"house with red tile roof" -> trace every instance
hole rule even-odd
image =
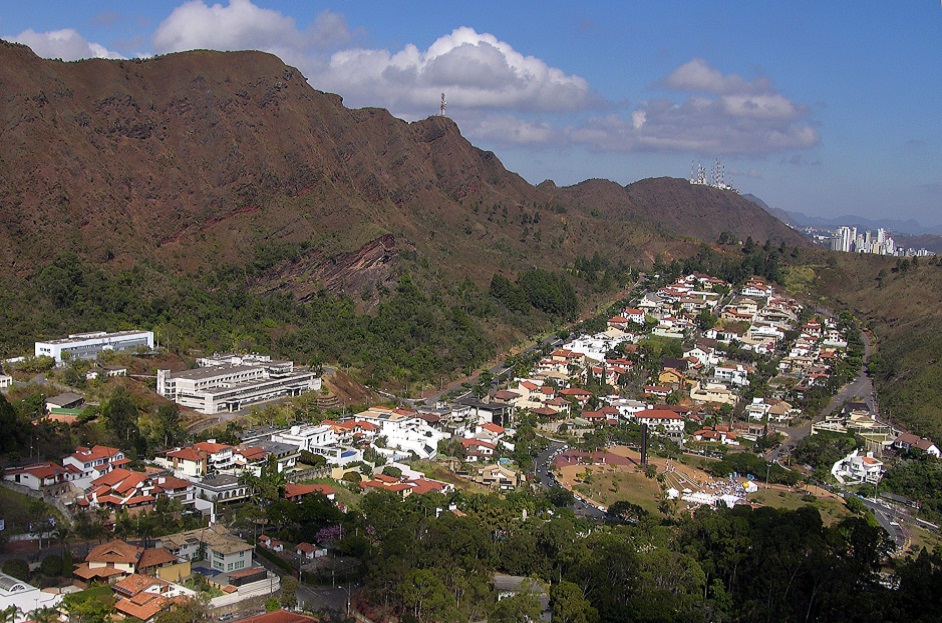
[[[117,599],[115,606],[116,610],[126,616],[135,618],[146,623],[155,619],[157,615],[170,607],[174,604],[195,597],[195,592],[178,585],[172,584],[161,579],[141,574],[133,574],[112,585],[112,589]]]
[[[361,482],[360,485],[365,494],[375,490],[383,490],[392,492],[404,498],[412,494],[421,495],[432,492],[448,493],[455,490],[452,484],[420,477],[416,478],[397,478],[382,474],[377,474],[372,480]]]
[[[97,546],[91,549],[83,562],[77,566],[73,573],[76,584],[82,587],[86,587],[93,581],[105,581],[112,584],[136,572],[143,549],[129,544],[122,540],[114,540]]]
[[[77,471],[76,486],[83,489],[95,478],[129,462],[124,453],[119,449],[106,446],[97,445],[91,448],[81,446],[77,447],[74,453],[63,458],[62,465],[67,468],[72,465]]]
[[[54,496],[63,494],[73,489],[70,483],[74,476],[73,472],[53,462],[44,462],[24,466],[7,468],[3,473],[3,480],[21,485],[44,494]]]
[[[225,444],[215,443],[214,439],[208,441],[195,443],[192,447],[197,451],[206,456],[207,467],[210,472],[222,470],[232,467],[233,463],[233,447]]]
[[[485,458],[493,456],[496,446],[491,443],[471,438],[473,439],[462,439],[458,441],[465,449],[467,461],[472,462],[476,461],[481,458]]]
[[[193,447],[181,447],[164,453],[154,461],[173,470],[176,474],[194,478],[201,478],[209,473],[208,456]]]
[[[309,484],[287,483],[285,487],[285,499],[295,502],[299,502],[305,497],[314,493],[318,493],[323,495],[333,502],[336,496],[336,490],[331,486],[324,484]]]
[[[310,543],[302,542],[295,547],[295,554],[308,560],[312,560],[326,555],[329,551],[325,548],[320,548]]]
[[[904,452],[911,452],[914,448],[936,458],[940,458],[940,449],[931,441],[925,438],[921,438],[916,435],[909,433],[903,433],[894,440],[893,447]]]
[[[531,413],[538,416],[538,418],[549,419],[554,419],[560,416],[561,412],[551,407],[547,406],[534,409],[529,409]]]

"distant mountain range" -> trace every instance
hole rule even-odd
[[[764,201],[752,194],[744,194],[743,197],[759,206],[783,222],[794,227],[811,227],[825,229],[834,229],[841,226],[847,226],[873,230],[880,228],[888,229],[895,234],[912,236],[927,235],[942,235],[942,225],[926,226],[913,219],[904,220],[890,219],[870,219],[855,215],[845,215],[837,217],[826,217],[812,216],[799,212],[791,212],[768,206]]]

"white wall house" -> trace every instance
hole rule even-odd
[[[435,429],[422,419],[416,416],[402,415],[379,408],[374,408],[358,414],[355,418],[368,421],[378,426],[377,438],[386,437],[385,447],[391,450],[398,450],[405,453],[415,453],[419,458],[430,459],[436,456],[439,441],[450,438],[452,434]]]
[[[634,417],[638,424],[647,424],[652,432],[656,432],[663,431],[663,433],[672,438],[679,438],[683,436],[684,432],[684,418],[675,412],[661,409],[648,409],[648,410],[637,412]]]
[[[309,425],[293,426],[287,430],[274,433],[271,438],[274,441],[295,445],[301,450],[312,451],[312,447],[316,446],[323,447],[335,445],[340,441],[330,425],[323,424],[318,425]]]
[[[63,595],[44,592],[30,584],[8,575],[0,573],[0,611],[12,610],[13,614],[12,622],[19,623],[28,620],[27,613],[44,608],[56,608],[61,600]]]

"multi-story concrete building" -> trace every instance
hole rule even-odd
[[[62,361],[64,354],[68,358],[94,359],[102,352],[107,350],[120,351],[134,350],[142,347],[152,351],[154,347],[154,335],[152,331],[125,331],[113,333],[98,332],[70,335],[66,338],[44,342],[35,342],[34,351],[35,356],[46,356],[51,357],[57,361]]]
[[[321,378],[312,371],[295,371],[291,361],[264,361],[258,363],[235,365],[219,365],[173,373],[168,370],[157,370],[157,390],[158,394],[185,406],[206,414],[237,411],[245,406],[285,396],[296,396],[306,391],[319,390],[321,386]]]

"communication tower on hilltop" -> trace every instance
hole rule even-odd
[[[692,184],[707,185],[707,175],[706,168],[699,162],[695,167],[692,163],[690,183]]]
[[[446,98],[444,93],[441,94],[440,112],[440,116],[444,117],[445,116],[446,106]]]
[[[727,180],[727,174],[725,170],[725,166],[720,158],[716,158],[708,173],[707,168],[701,163],[694,164],[692,160],[690,183],[693,184],[710,186],[714,188],[733,191],[738,193],[739,191],[733,187],[731,175]]]

